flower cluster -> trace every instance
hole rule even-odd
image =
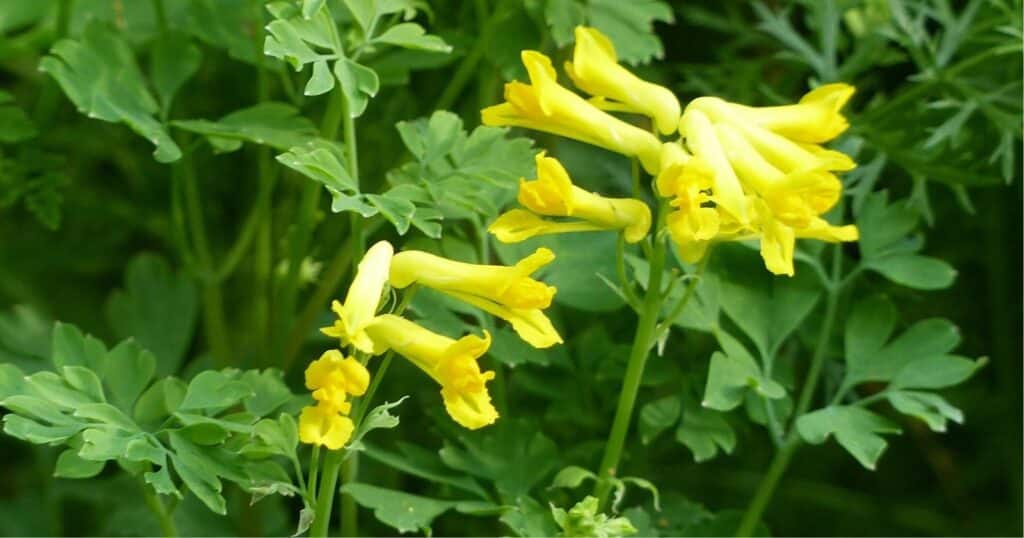
[[[843,186],[835,173],[851,170],[856,164],[846,155],[820,146],[841,134],[848,125],[840,111],[855,90],[844,83],[822,85],[804,96],[796,105],[752,108],[713,97],[696,98],[683,109],[670,90],[641,79],[619,64],[614,47],[608,38],[593,28],[577,27],[573,58],[564,69],[576,87],[593,97],[589,100],[560,85],[549,57],[533,50],[521,53],[531,83],[511,82],[505,86],[505,103],[483,109],[482,120],[487,125],[524,127],[564,136],[636,158],[647,172],[656,177],[656,191],[673,209],[666,219],[667,229],[684,261],[698,262],[713,242],[759,239],[765,266],[774,274],[794,275],[793,259],[796,237],[835,242],[857,240],[856,226],[833,226],[821,217],[839,201]],[[628,242],[643,240],[651,225],[650,211],[642,200],[608,198],[577,188],[559,162],[543,154],[537,156],[537,180],[520,182],[518,201],[527,209],[514,209],[501,216],[489,229],[502,242],[517,242],[541,234],[620,229]],[[608,112],[639,114],[651,118],[651,133],[615,117]],[[658,134],[677,138],[664,142]],[[541,217],[567,218],[571,220],[550,220]]]
[[[550,250],[540,249],[513,266],[469,264],[446,259],[427,252],[412,250],[395,253],[389,242],[381,241],[370,248],[361,261],[344,302],[335,301],[331,307],[338,317],[333,325],[320,330],[365,358],[392,351],[406,358],[438,383],[447,412],[457,423],[474,430],[494,423],[499,417],[485,385],[496,374],[482,371],[477,361],[490,347],[491,337],[485,330],[483,336],[467,335],[456,340],[434,332],[396,314],[378,314],[382,297],[389,286],[400,289],[416,284],[439,291],[508,321],[520,337],[535,347],[546,348],[563,341],[543,311],[550,305],[556,289],[532,278],[532,274],[555,258]],[[371,377],[361,361],[353,357],[345,358],[339,350],[330,350],[306,369],[306,384],[318,404],[304,408],[300,417],[300,437],[303,442],[339,449],[350,439],[355,426],[348,417],[351,407],[348,397],[364,395]]]

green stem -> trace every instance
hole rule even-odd
[[[341,536],[346,537],[353,537],[358,536],[358,512],[354,497],[343,492],[341,496]],[[345,460],[341,468],[341,478],[342,484],[351,483],[355,482],[359,472],[358,452],[353,452]]]
[[[310,529],[309,536],[315,538],[322,538],[327,536],[330,523],[334,497],[338,481],[340,468],[345,454],[345,450],[329,450],[324,459],[324,465],[317,496],[314,521]]]
[[[778,483],[785,471],[796,449],[800,444],[799,437],[791,435],[789,439],[777,450],[765,475],[762,479],[751,502],[743,516],[735,536],[750,536],[754,531],[764,511],[771,499]]]
[[[478,23],[481,23],[482,30],[469,53],[463,58],[432,110],[447,110],[451,107],[462,93],[472,76],[478,72],[477,66],[484,57],[488,47],[493,27],[501,18],[503,2],[499,1],[490,15],[485,21],[478,19]],[[477,16],[479,17],[487,10],[477,7]]]
[[[842,253],[840,245],[835,245],[832,268],[832,285],[827,290],[825,315],[818,341],[804,387],[803,387],[793,414],[794,420],[808,410],[819,380],[835,320],[839,293],[841,289],[835,284],[839,279],[842,268]]]
[[[616,252],[616,270],[622,290],[628,304],[634,309],[638,309],[640,304],[640,300],[627,276],[625,264],[625,239],[623,234],[619,234]]]
[[[774,493],[779,481],[787,468],[794,451],[802,443],[795,426],[795,420],[808,411],[821,374],[835,320],[839,294],[842,289],[839,285],[842,268],[842,251],[840,245],[834,245],[831,282],[827,289],[826,308],[821,330],[805,383],[801,390],[793,415],[794,423],[790,427],[784,442],[776,452],[767,472],[760,483],[751,502],[748,506],[736,532],[736,536],[748,536],[754,531]]]
[[[308,496],[312,499],[316,499],[316,492],[320,462],[321,449],[319,445],[314,445],[312,450],[309,475],[307,487],[308,487]]]
[[[205,227],[196,176],[190,152],[186,152],[181,161],[182,173],[184,184],[184,206],[190,234],[195,245],[196,255],[202,272],[204,289],[202,296],[204,316],[204,330],[209,348],[214,356],[214,363],[221,366],[226,365],[229,357],[231,347],[229,341],[225,315],[223,308],[223,296],[220,284],[212,275],[213,260]]]
[[[663,299],[661,291],[661,283],[665,260],[665,241],[660,235],[664,222],[664,209],[659,207],[658,219],[650,263],[650,276],[627,367],[612,427],[598,471],[598,479],[595,490],[601,509],[606,505],[612,488],[612,478],[616,475],[648,355],[654,339]]]
[[[157,519],[161,530],[162,536],[167,537],[176,537],[178,534],[172,515],[157,494],[144,482],[140,481],[140,485],[142,490],[145,502],[147,506]]]

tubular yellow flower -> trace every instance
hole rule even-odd
[[[412,250],[401,252],[395,256],[391,268],[391,282],[397,288],[404,288],[415,283],[445,292],[456,292],[483,297],[509,307],[524,309],[549,307],[556,289],[528,276],[553,260],[555,255],[548,249],[540,248],[533,254],[523,259],[514,266],[481,265],[454,261],[427,252]]]
[[[644,114],[652,118],[661,133],[668,135],[677,130],[681,107],[675,95],[665,87],[644,81],[619,64],[614,46],[608,38],[596,29],[579,26],[575,30],[575,47],[572,61],[565,64],[565,70],[578,88],[599,98],[591,102],[600,108]],[[609,98],[615,102],[607,102],[602,98]]]
[[[808,143],[822,143],[833,139],[846,130],[848,126],[847,119],[839,112],[856,91],[854,87],[844,83],[834,83],[821,86],[809,92],[802,97],[798,104],[768,107],[752,107],[735,104],[730,104],[760,126],[793,140]]]
[[[569,222],[558,222],[546,220],[529,211],[520,209],[512,209],[501,215],[489,226],[488,231],[493,234],[500,241],[504,243],[517,243],[536,236],[563,233],[595,231],[604,230],[600,227],[583,221]]]
[[[339,338],[343,343],[352,345],[361,351],[368,353],[373,353],[372,343],[364,332],[365,327],[374,317],[379,306],[380,299],[387,281],[394,248],[386,241],[380,241],[371,247],[360,262],[344,303],[333,301],[332,309],[339,318],[332,326],[321,329],[322,334]]]
[[[340,415],[332,408],[321,403],[315,406],[304,407],[300,415],[298,427],[300,442],[323,446],[331,450],[339,450],[349,441],[354,430],[354,424],[350,418]]]
[[[640,200],[604,197],[575,186],[564,168],[556,159],[548,157],[542,152],[536,156],[538,179],[530,181],[521,178],[518,201],[536,214],[558,217],[573,217],[581,220],[562,222],[553,222],[531,217],[529,213],[514,209],[498,218],[489,229],[501,242],[517,242],[536,235],[582,231],[623,230],[626,241],[634,243],[645,237],[651,225],[651,215],[649,207]]]
[[[435,333],[415,323],[394,315],[380,315],[367,328],[367,332],[382,349],[391,349],[409,360],[442,386],[441,392],[447,412],[459,424],[470,429],[477,429],[494,423],[499,415],[493,406],[485,384],[495,376],[494,372],[481,372],[477,359],[488,350],[491,342],[490,335],[485,330],[483,339],[472,334],[456,340]]]
[[[416,283],[438,290],[508,321],[521,337],[535,347],[548,347],[562,341],[541,309],[549,307],[556,289],[528,276],[553,260],[555,255],[549,249],[539,248],[531,255],[521,260],[514,266],[479,265],[453,261],[423,251],[404,251],[396,255],[392,263],[390,276],[392,285],[400,289]]]
[[[820,217],[814,217],[803,227],[792,227],[776,218],[769,207],[761,199],[751,203],[757,214],[754,232],[760,238],[760,252],[767,269],[774,274],[791,276],[795,274],[793,256],[796,238],[816,239],[829,242],[840,242],[855,241],[860,237],[855,225],[833,226]]]
[[[712,173],[712,188],[716,203],[740,222],[748,222],[747,201],[743,188],[726,155],[718,139],[714,126],[703,110],[695,109],[692,105],[687,107],[680,121],[680,131],[684,134],[687,144],[695,156],[700,157]]]
[[[531,85],[513,81],[505,86],[505,103],[486,108],[481,112],[483,124],[495,126],[517,126],[556,134],[638,158],[648,172],[654,174],[658,172],[659,163],[660,141],[652,134],[625,122],[599,109],[578,95],[558,84],[556,72],[547,56],[535,51],[523,51],[521,57],[530,77]]]

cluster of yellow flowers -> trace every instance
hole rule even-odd
[[[848,125],[840,110],[855,91],[849,84],[827,84],[809,92],[795,105],[753,108],[712,97],[696,98],[683,110],[672,91],[641,79],[619,64],[612,42],[595,28],[577,27],[573,58],[564,69],[576,87],[593,97],[588,100],[560,85],[549,57],[535,51],[523,51],[522,58],[531,83],[511,82],[505,86],[505,102],[481,111],[484,125],[519,126],[564,136],[636,158],[656,180],[657,193],[675,208],[665,221],[682,259],[692,263],[701,259],[712,242],[759,239],[765,265],[772,273],[792,275],[795,238],[810,238],[833,242],[857,240],[856,226],[833,226],[820,217],[838,202],[843,186],[834,173],[851,170],[855,165],[847,155],[820,146],[843,132]],[[516,209],[503,214],[489,229],[502,242],[517,242],[536,235],[593,230],[621,230],[629,243],[643,240],[651,225],[651,212],[642,200],[607,198],[576,187],[558,161],[543,154],[537,156],[537,181],[521,181],[518,200],[528,210]],[[647,132],[608,113],[623,112],[649,116],[655,132]],[[664,141],[659,135],[677,135],[676,140]],[[572,217],[568,220],[549,220],[540,217]]]
[[[306,384],[317,404],[304,409],[300,415],[299,430],[301,441],[335,450],[345,445],[352,436],[354,425],[348,415],[352,407],[346,397],[364,395],[371,376],[355,354],[367,357],[393,351],[409,360],[438,383],[447,412],[457,423],[474,430],[493,423],[499,417],[485,386],[495,372],[482,372],[477,361],[489,348],[492,339],[485,330],[482,338],[471,334],[455,340],[394,314],[377,314],[388,286],[400,289],[416,284],[437,290],[508,321],[520,337],[537,348],[546,348],[563,341],[543,311],[550,305],[556,290],[529,276],[554,259],[552,251],[542,248],[513,266],[480,265],[453,261],[425,252],[412,250],[395,253],[390,243],[382,241],[372,246],[361,261],[344,302],[335,301],[331,307],[337,316],[337,322],[321,331],[352,349],[353,356],[345,358],[340,350],[331,350],[308,366],[305,377]]]

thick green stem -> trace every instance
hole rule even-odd
[[[140,481],[140,486],[142,490],[145,502],[147,506],[157,519],[161,530],[162,536],[167,537],[175,537],[179,535],[171,513],[167,508],[159,497],[145,482]]]
[[[337,486],[340,468],[345,454],[345,450],[329,450],[324,458],[324,464],[317,496],[314,521],[309,532],[310,537],[317,538],[326,537],[328,533],[333,505],[334,496]]]
[[[821,330],[808,373],[793,414],[794,423],[790,427],[784,442],[777,451],[751,502],[748,506],[736,532],[736,536],[748,536],[754,531],[774,493],[779,481],[787,468],[794,452],[801,443],[794,421],[808,411],[819,381],[835,320],[839,295],[841,290],[842,254],[841,245],[834,246],[830,283],[827,289],[826,308]]]
[[[358,536],[358,512],[356,504],[353,498],[349,495],[342,493],[341,500],[341,536],[346,537],[353,537]],[[357,479],[359,468],[358,452],[352,452],[349,456],[343,463],[341,470],[341,478],[342,484],[351,483]]]
[[[662,229],[664,211],[659,210],[659,219],[654,238],[654,245],[650,262],[650,276],[623,383],[612,427],[598,471],[598,479],[595,489],[595,493],[599,500],[599,506],[603,508],[606,504],[612,488],[612,478],[616,475],[644,370],[649,351],[655,340],[655,334],[663,300],[661,289],[661,284],[665,260],[665,243],[659,233]]]

